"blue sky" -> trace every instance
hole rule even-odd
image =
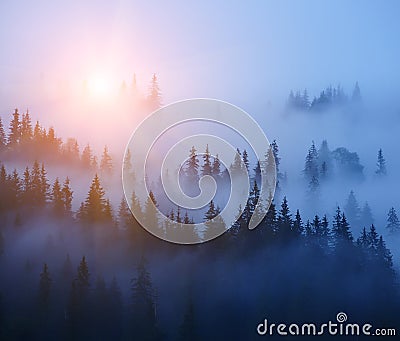
[[[398,1],[221,1],[93,1],[4,1],[0,2],[0,73],[0,99],[28,91],[42,78],[57,84],[84,80],[95,69],[105,70],[129,82],[135,71],[144,88],[153,72],[157,72],[167,102],[189,97],[214,97],[242,102],[257,100],[261,102],[286,96],[290,88],[309,88],[312,95],[326,85],[341,83],[349,92],[357,79],[366,93],[397,88],[400,72],[398,64],[400,57],[400,23],[398,19],[400,5]]]

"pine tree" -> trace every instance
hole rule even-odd
[[[64,206],[63,194],[61,188],[58,177],[56,179],[52,187],[51,196],[52,204],[54,212],[57,216],[60,216],[64,214],[65,207]]]
[[[155,73],[153,75],[150,87],[149,92],[148,98],[147,98],[150,110],[155,110],[161,107],[162,103],[161,91],[160,90],[157,77]]]
[[[194,146],[191,147],[189,158],[186,165],[185,173],[187,176],[189,181],[191,182],[195,182],[197,183],[199,178],[198,174],[199,162],[196,152],[197,152]]]
[[[64,205],[64,211],[67,215],[71,215],[72,211],[72,206],[73,192],[70,187],[70,181],[68,177],[64,181],[62,189],[62,194]]]
[[[32,141],[33,135],[31,119],[29,113],[29,111],[28,111],[24,114],[22,114],[21,127],[20,125],[21,133],[21,143],[27,144],[28,143]]]
[[[82,208],[82,212],[80,212],[80,217],[83,221],[92,223],[95,222],[99,222],[103,221],[104,215],[105,204],[105,200],[104,196],[105,194],[104,190],[101,185],[98,175],[96,174],[93,180],[87,197]]]
[[[361,100],[361,93],[360,88],[358,82],[356,82],[355,85],[352,96],[352,101],[356,103],[360,102]]]
[[[0,151],[4,149],[6,146],[6,135],[4,129],[4,128],[1,117],[0,118]]]
[[[360,222],[360,226],[364,227],[372,225],[374,222],[374,220],[371,209],[367,201],[365,203],[361,211]]]
[[[195,341],[193,340],[198,340],[198,337],[196,327],[194,309],[193,301],[190,298],[183,317],[183,320],[179,330],[179,340],[185,341],[188,340]]]
[[[131,153],[129,148],[128,148],[124,157],[123,166],[123,171],[125,178],[126,176],[128,180],[133,182],[134,180],[133,168],[132,163],[132,158]]]
[[[113,223],[114,221],[114,216],[112,206],[109,199],[106,199],[104,208],[103,217],[103,221],[107,223]]]
[[[275,162],[276,168],[276,172],[279,176],[280,172],[280,162],[281,158],[279,156],[279,148],[277,143],[274,139],[271,145],[272,150]]]
[[[47,172],[46,171],[43,163],[41,164],[40,177],[40,194],[43,205],[45,205],[49,197],[49,192],[50,186],[48,182],[47,176]]]
[[[48,269],[48,267],[46,263],[44,263],[43,268],[43,269],[40,275],[39,290],[39,300],[41,307],[45,309],[48,308],[50,293],[52,282]]]
[[[377,170],[375,172],[377,175],[382,176],[386,175],[387,174],[386,165],[386,160],[384,159],[382,149],[379,149],[378,154],[377,166]]]
[[[145,203],[144,212],[144,218],[145,226],[153,230],[157,228],[159,224],[157,208],[158,205],[153,192],[151,190],[147,199]]]
[[[10,123],[10,127],[9,129],[10,131],[8,137],[8,145],[13,147],[17,145],[20,141],[21,137],[21,123],[19,117],[18,109],[15,109],[14,114],[13,112],[13,117]]]
[[[261,183],[261,165],[259,160],[258,159],[255,167],[253,170],[254,172],[254,180],[258,182],[256,183]]]
[[[249,163],[248,154],[245,148],[242,155],[242,160],[244,165],[245,165],[247,171],[249,171]]]
[[[213,161],[211,173],[212,174],[214,178],[218,179],[220,177],[221,173],[221,164],[217,154]]]
[[[237,149],[237,153],[235,155],[233,162],[230,167],[230,170],[232,174],[232,176],[238,175],[243,172],[243,168],[244,166],[242,163],[241,153],[239,149]]]
[[[100,170],[104,176],[105,175],[110,176],[112,173],[112,160],[110,155],[109,155],[107,146],[105,146],[103,152],[100,164]]]
[[[376,251],[378,246],[379,236],[374,225],[372,224],[368,233],[367,234],[367,238],[368,246],[373,254],[376,254]]]
[[[318,166],[318,153],[315,146],[314,141],[312,141],[312,145],[308,151],[305,161],[305,166],[303,171],[306,178],[310,183],[311,181],[314,176],[317,180],[319,175]]]
[[[88,267],[85,256],[83,256],[77,269],[77,276],[76,281],[78,288],[81,292],[87,292],[90,286],[90,275]]]
[[[124,229],[122,230],[127,230],[132,226],[133,222],[133,217],[131,212],[129,209],[128,204],[127,204],[124,196],[123,196],[120,203],[118,210],[118,218],[119,228]]]
[[[222,218],[219,214],[220,214],[220,210],[217,206],[216,208],[213,200],[211,200],[207,211],[205,214],[205,223],[206,229],[203,235],[203,240],[209,240],[215,237],[220,235],[224,232],[226,231],[226,226]]]
[[[382,236],[380,236],[379,239],[377,247],[377,253],[378,259],[380,264],[381,263],[386,270],[390,270],[391,273],[392,271],[393,263],[392,259],[392,255],[389,249],[387,248]]]
[[[303,234],[304,229],[302,219],[299,210],[297,209],[294,221],[293,222],[293,231],[297,237]]]
[[[353,237],[348,223],[344,213],[343,214],[338,206],[334,219],[333,224],[333,229],[332,229],[334,240],[334,245],[336,250],[341,249],[348,247],[352,245]]]
[[[279,211],[277,222],[277,232],[278,236],[284,240],[286,240],[290,238],[292,234],[292,224],[293,224],[290,211],[288,204],[288,202],[286,196],[285,196],[282,201],[281,208]]]
[[[396,233],[400,232],[400,222],[395,209],[393,207],[389,210],[388,215],[386,228],[389,230],[390,233]]]
[[[157,327],[155,293],[152,284],[149,272],[147,270],[147,263],[144,257],[142,256],[137,267],[137,276],[131,281],[132,301],[132,332],[138,340],[155,340],[159,335],[159,331]]]
[[[91,168],[92,156],[92,151],[89,144],[87,144],[84,148],[82,152],[81,159],[82,166],[86,169],[90,169]]]
[[[212,166],[210,158],[210,154],[208,144],[206,146],[205,154],[204,152],[203,156],[202,175],[211,175],[212,171]]]
[[[354,191],[350,191],[347,201],[346,205],[344,207],[344,211],[346,214],[351,225],[356,226],[360,223],[360,209],[357,200],[355,196]]]

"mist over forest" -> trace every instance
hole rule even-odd
[[[38,120],[40,113],[16,109],[0,116],[0,216],[0,263],[2,278],[0,285],[0,335],[2,339],[178,339],[187,340],[211,338],[253,339],[257,337],[256,327],[267,315],[282,321],[327,321],[343,310],[355,321],[370,321],[382,327],[398,327],[399,299],[399,253],[400,224],[397,214],[399,208],[395,186],[399,167],[393,142],[396,110],[388,111],[394,120],[387,121],[375,118],[376,112],[362,92],[361,84],[356,83],[352,92],[347,93],[340,87],[329,86],[313,98],[307,91],[289,91],[288,98],[279,108],[267,107],[255,112],[255,117],[270,139],[270,148],[265,151],[265,159],[257,161],[250,146],[231,132],[213,124],[177,127],[156,144],[147,182],[151,192],[146,201],[140,201],[134,191],[123,196],[121,178],[122,169],[134,179],[136,166],[128,148],[124,156],[126,143],[139,118],[160,107],[163,99],[158,78],[154,74],[147,96],[138,95],[132,86],[123,86],[116,103],[126,115],[122,121],[111,120],[107,126],[108,136],[77,133],[76,137],[59,136],[57,124],[45,126]],[[187,151],[187,160],[179,172],[185,194],[196,196],[200,176],[211,175],[219,187],[212,203],[196,211],[176,207],[164,195],[157,171],[164,153],[187,132],[217,134],[237,146],[240,157],[228,165],[222,165],[214,151],[198,145]],[[143,229],[130,212],[129,206],[137,205],[146,221],[156,225],[168,238],[177,232],[204,238],[215,229],[226,230],[223,221],[213,222],[228,199],[230,184],[236,172],[248,172],[251,186],[246,206],[241,209],[236,223],[217,239],[199,245],[178,245],[160,240]],[[248,230],[247,226],[258,201],[261,173],[276,166],[277,178],[276,192],[266,216],[255,230]],[[151,202],[174,222],[162,226]],[[203,232],[181,226],[204,221],[208,229]]]

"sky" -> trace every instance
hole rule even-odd
[[[233,101],[239,104],[257,101],[262,104],[284,99],[291,88],[300,89],[307,87],[312,95],[317,95],[323,86],[341,83],[350,93],[355,81],[359,81],[365,94],[377,90],[394,91],[400,75],[400,45],[395,42],[400,35],[400,23],[398,19],[400,3],[396,1],[222,1],[83,1],[14,1],[2,0],[0,4],[0,101],[0,113],[19,104],[28,105],[36,97],[38,88],[45,87],[47,97],[57,96],[57,92],[77,91],[83,81],[98,73],[109,75],[116,82],[130,82],[135,72],[140,86],[146,91],[152,72],[158,73],[165,103],[192,97],[210,97]]]

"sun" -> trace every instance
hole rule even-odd
[[[108,98],[112,96],[113,92],[113,84],[112,80],[108,77],[104,75],[95,75],[91,77],[90,77],[87,83],[88,90],[91,96],[98,98]]]

